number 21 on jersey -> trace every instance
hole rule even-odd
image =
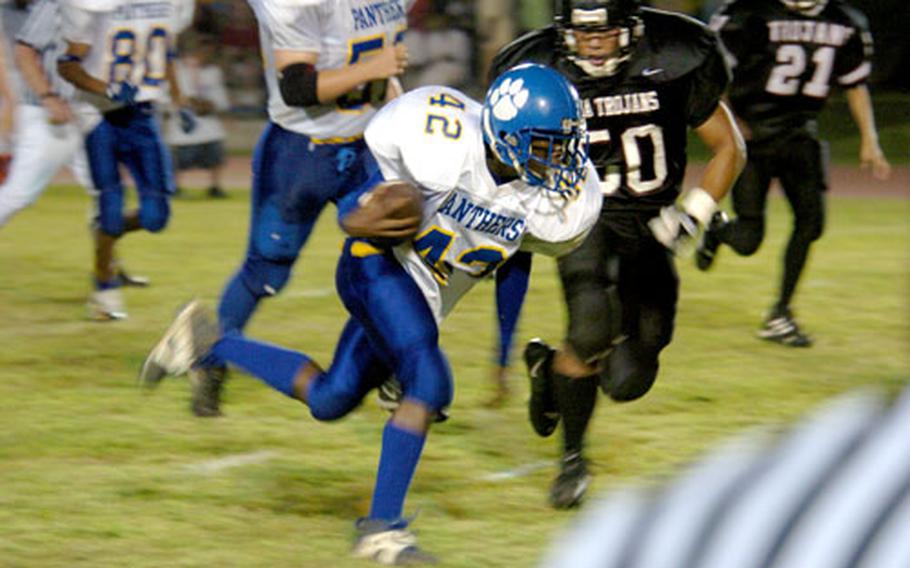
[[[808,63],[806,50],[803,46],[795,44],[783,44],[778,47],[776,54],[777,65],[773,68],[766,84],[766,90],[770,93],[783,96],[794,95],[800,92],[806,96],[818,98],[826,98],[830,89],[829,82],[834,62],[835,48],[830,46],[822,46],[812,51],[811,60],[815,67],[810,80],[803,85],[801,79]]]

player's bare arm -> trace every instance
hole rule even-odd
[[[375,80],[387,79],[403,73],[408,63],[407,47],[400,43],[382,48],[375,56],[342,68],[311,71],[316,74],[315,81],[315,92],[318,103],[323,104],[333,101],[346,94],[362,84]],[[287,50],[275,50],[274,55],[276,68],[282,73],[299,64],[315,66],[319,53]]]
[[[887,180],[890,176],[891,168],[879,144],[878,136],[870,94],[865,83],[846,90],[848,105],[852,116],[860,132],[861,137],[860,156],[860,163],[863,168],[870,168],[874,177],[879,180]]]
[[[103,81],[98,79],[87,73],[82,64],[82,60],[90,53],[91,45],[83,43],[68,42],[68,47],[65,54],[58,63],[58,72],[62,78],[71,83],[78,89],[101,96],[106,96],[108,84]]]
[[[166,67],[166,77],[168,82],[169,94],[174,105],[178,107],[189,106],[189,103],[183,98],[177,78],[175,60],[177,58],[169,57]]]
[[[17,98],[10,85],[6,70],[7,69],[8,59],[2,42],[0,42],[0,139],[8,139],[13,129],[13,110],[17,102]]]
[[[658,216],[649,221],[649,225],[657,240],[672,250],[676,250],[679,244],[697,233],[698,225],[706,228],[718,209],[718,203],[727,193],[740,174],[745,164],[746,154],[745,144],[732,114],[722,101],[707,120],[694,131],[712,152],[712,157],[707,166],[701,180],[701,185],[688,190],[682,200],[681,209],[675,206],[665,207]]]
[[[52,124],[63,124],[72,120],[72,113],[68,104],[53,90],[46,71],[43,66],[40,52],[31,46],[20,41],[15,45],[15,61],[21,75],[28,86],[39,98],[48,115],[48,121]]]
[[[708,120],[696,129],[696,133],[712,153],[712,157],[708,164],[702,177],[700,186],[718,202],[725,196],[741,172],[746,162],[746,150],[745,143],[731,112],[725,103],[720,103]]]
[[[351,236],[370,238],[399,239],[409,238],[417,232],[421,218],[419,189],[410,184],[398,181],[389,181],[378,184],[372,189],[361,195],[355,208],[340,219],[341,228]]]

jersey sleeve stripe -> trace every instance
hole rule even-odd
[[[859,83],[867,78],[871,72],[871,63],[865,62],[852,71],[838,78],[838,82],[842,85],[850,85]]]

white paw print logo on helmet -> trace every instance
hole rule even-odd
[[[529,97],[529,93],[528,89],[524,88],[524,80],[520,78],[516,80],[507,79],[494,91],[490,95],[490,104],[493,114],[498,120],[507,121],[512,120],[518,114],[518,110],[522,108],[527,102]]]

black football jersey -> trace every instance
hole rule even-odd
[[[871,70],[872,41],[866,18],[858,11],[839,0],[831,0],[817,16],[809,16],[787,9],[781,2],[774,0],[728,0],[712,18],[711,27],[718,31],[728,54],[734,77],[729,96],[734,112],[750,126],[754,140],[763,140],[797,131],[815,133],[817,116],[835,85],[849,88],[865,82]]]
[[[590,156],[598,172],[605,197],[605,208],[620,210],[654,209],[673,203],[679,194],[686,166],[687,128],[699,126],[713,114],[729,81],[729,73],[715,34],[696,20],[677,14],[643,8],[644,36],[639,41],[632,57],[615,76],[601,78],[590,77],[567,58],[560,31],[553,26],[529,33],[503,48],[494,59],[490,74],[494,76],[521,62],[535,62],[555,67],[575,84],[582,99],[590,140]]]

